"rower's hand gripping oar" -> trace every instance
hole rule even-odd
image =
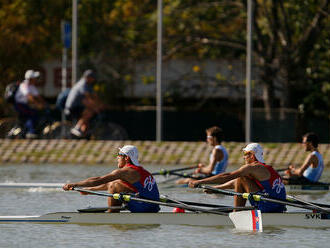
[[[152,173],[153,177],[155,175],[162,175],[166,176],[167,175],[171,175],[171,173],[175,173],[176,172],[188,170],[198,168],[198,166],[189,166],[191,167],[187,167],[175,169],[170,170],[162,169],[158,172]]]

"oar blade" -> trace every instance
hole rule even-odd
[[[248,210],[250,211],[246,211],[230,212],[229,216],[234,225],[237,230],[248,231],[256,231],[261,232],[263,231],[262,218],[261,211],[259,210]]]

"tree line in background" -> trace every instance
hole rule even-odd
[[[254,7],[253,11],[254,15],[253,30],[254,65],[257,69],[260,78],[254,85],[261,85],[263,92],[263,106],[266,111],[268,120],[272,118],[272,109],[278,107],[299,109],[308,115],[330,119],[330,31],[329,0],[253,0]],[[78,5],[79,13],[79,58],[80,68],[96,67],[108,80],[101,85],[102,92],[112,101],[123,96],[126,85],[132,84],[136,61],[155,61],[157,41],[157,0],[80,0]],[[201,61],[208,59],[241,59],[244,63],[246,51],[246,29],[247,11],[246,0],[164,0],[163,50],[165,62],[174,59],[193,59]],[[72,4],[70,0],[0,0],[0,89],[2,93],[5,85],[17,79],[22,79],[26,69],[38,67],[43,61],[61,58],[61,20],[71,20]],[[282,98],[278,99],[275,92],[281,92]],[[2,110],[6,104],[0,98]],[[145,83],[154,83],[153,77]],[[173,97],[169,92],[164,99],[169,98]],[[192,70],[200,72],[198,67]],[[224,83],[222,79],[215,82]],[[0,113],[4,114],[4,109]]]

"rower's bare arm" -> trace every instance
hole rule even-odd
[[[209,165],[206,166],[201,168],[200,171],[200,173],[207,174],[211,174],[217,162],[222,160],[224,156],[222,151],[218,149],[214,148],[212,152],[211,159]]]
[[[227,173],[223,173],[210,177],[200,180],[193,181],[189,182],[189,187],[193,187],[192,188],[196,187],[201,184],[223,184],[235,179],[239,177],[248,175],[250,170],[250,166],[249,165],[245,165],[240,168],[239,169],[232,172]]]
[[[104,191],[108,190],[108,184],[101,184],[101,185],[93,187],[86,187],[83,189],[94,191]]]
[[[119,179],[122,173],[120,169],[117,169],[106,175],[98,177],[92,177],[78,182],[72,183],[67,184],[63,186],[63,189],[66,190],[71,190],[75,187],[93,187],[108,183],[109,182]]]
[[[213,188],[222,189],[234,189],[235,187],[235,183],[236,179],[235,179],[233,180],[232,180],[226,183],[214,186],[213,187]],[[207,193],[211,194],[214,193],[214,190],[206,189],[204,189],[204,192]]]
[[[215,188],[222,189],[234,189],[235,187],[235,183],[236,179],[235,179],[233,180],[232,180],[226,183],[220,185],[216,185]]]
[[[310,154],[305,160],[301,167],[294,170],[292,174],[299,176],[302,176],[305,170],[306,170],[311,164],[313,168],[317,168],[316,167],[318,163],[316,163],[315,164],[315,159],[318,162],[316,156]]]

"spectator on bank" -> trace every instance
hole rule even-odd
[[[96,75],[94,71],[90,70],[86,70],[80,80],[73,86],[68,95],[65,104],[65,112],[66,116],[70,119],[78,119],[78,120],[74,128],[71,129],[71,133],[75,136],[80,138],[85,136],[88,129],[90,120],[93,116],[99,112],[104,109],[104,105],[99,99],[93,90],[93,86],[96,80]]]
[[[32,70],[27,70],[25,74],[25,79],[19,86],[17,91],[15,95],[15,100],[14,105],[16,110],[19,114],[20,118],[24,119],[24,124],[27,131],[26,134],[26,138],[36,138],[36,126],[38,122],[39,116],[39,110],[46,108],[46,103],[39,93],[36,87],[37,80],[40,76],[40,72]]]

